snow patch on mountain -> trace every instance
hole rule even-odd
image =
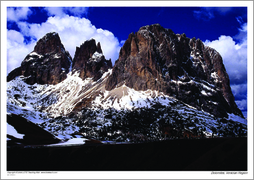
[[[86,140],[89,140],[85,138],[74,138],[69,140],[68,140],[65,142],[54,144],[46,145],[49,146],[53,146],[55,147],[58,146],[56,147],[65,146],[80,145],[84,145]]]
[[[97,96],[93,102],[93,107],[100,107],[104,109],[113,108],[117,110],[126,109],[133,109],[140,108],[144,107],[149,108],[156,103],[159,103],[163,105],[168,105],[173,102],[176,101],[175,99],[166,95],[165,95],[161,92],[149,90],[145,91],[137,91],[124,85],[121,86],[110,91],[105,91],[104,94]]]
[[[97,50],[92,56],[93,59],[97,59],[102,57],[104,55],[102,53],[98,53]]]
[[[19,139],[23,139],[24,134],[22,134],[18,133],[14,127],[7,123],[7,135],[10,135],[14,137]]]
[[[33,51],[34,52],[32,52],[29,54],[28,55],[25,59],[24,61],[28,62],[29,61],[34,59],[35,58],[41,58],[44,56],[42,55],[41,55]]]

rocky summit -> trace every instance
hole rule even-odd
[[[120,51],[119,58],[116,62],[111,74],[108,79],[106,85],[106,90],[111,90],[124,84],[136,90],[145,90],[149,89],[159,91],[176,98],[199,109],[221,117],[226,116],[226,113],[234,113],[243,117],[242,113],[237,107],[230,87],[228,75],[223,64],[222,58],[217,51],[203,44],[201,40],[193,38],[191,39],[187,38],[185,34],[180,35],[173,32],[169,29],[165,29],[158,24],[149,26],[141,27],[138,32],[130,34],[128,38]]]
[[[10,81],[16,77],[22,75],[28,77],[25,81],[29,84],[36,84],[34,83],[43,84],[56,84],[62,81],[67,77],[67,73],[69,72],[72,61],[71,57],[68,51],[66,51],[59,37],[58,33],[52,32],[54,33],[49,33],[39,40],[31,53],[27,55],[23,61],[22,60],[21,66],[10,72],[7,77],[7,81]]]
[[[105,141],[133,142],[161,140],[167,138],[200,138],[212,136],[226,137],[231,136],[247,136],[247,121],[243,116],[236,104],[230,86],[229,78],[223,63],[223,59],[217,51],[207,46],[199,39],[194,38],[190,39],[184,34],[175,34],[172,30],[164,28],[157,24],[142,27],[136,32],[129,35],[119,53],[119,57],[113,67],[110,59],[106,60],[100,43],[92,39],[84,41],[76,50],[73,60],[69,53],[65,49],[58,34],[54,32],[47,34],[38,41],[33,51],[26,56],[19,67],[8,74],[7,79],[7,112],[13,116],[17,115],[24,118],[50,133],[60,140],[68,140],[79,137],[90,139]],[[8,130],[9,136],[18,139],[21,135]],[[11,125],[7,126],[12,129]]]
[[[94,78],[94,80],[98,80],[102,75],[110,69],[112,68],[112,64],[111,60],[106,60],[103,54],[102,55],[102,51],[99,41],[97,45],[94,39],[90,39],[92,40],[86,41],[79,47],[76,47],[76,50],[75,55],[73,61],[73,71],[79,71],[80,75],[78,76],[83,79],[90,78]]]

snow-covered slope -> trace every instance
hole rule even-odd
[[[228,131],[229,124],[233,129],[234,124],[241,124],[246,130],[247,121],[237,116],[230,114],[227,119],[217,118],[206,112],[197,109],[181,101],[157,91],[148,90],[146,91],[137,91],[124,85],[116,88],[110,91],[105,91],[105,82],[108,76],[111,74],[112,70],[108,70],[99,80],[94,81],[90,78],[82,80],[77,72],[73,74],[69,73],[64,81],[55,85],[29,85],[24,82],[25,77],[20,76],[7,83],[7,109],[8,113],[18,114],[39,125],[59,138],[64,139],[71,139],[73,134],[81,134],[86,137],[90,137],[98,138],[102,140],[116,140],[118,137],[127,136],[132,130],[121,129],[125,119],[130,124],[128,117],[131,113],[135,114],[142,119],[142,113],[150,112],[153,118],[147,122],[149,125],[148,129],[155,134],[160,134],[159,128],[163,123],[170,124],[175,124],[177,119],[181,119],[186,125],[183,126],[185,130],[200,129],[208,136],[212,134],[214,128],[217,129],[216,133],[220,131]],[[107,127],[115,127],[115,124],[122,125],[118,127],[119,128],[107,130],[107,136],[103,138],[101,134]],[[75,111],[75,107],[80,103],[85,103],[89,101],[86,107]],[[210,88],[205,87],[202,93],[209,94]],[[130,141],[128,138],[121,141]],[[185,82],[176,82],[180,84]]]
[[[43,121],[47,119],[47,114],[41,111],[40,110],[39,102],[40,102],[41,93],[46,89],[48,85],[41,85],[37,84],[31,85],[26,84],[24,81],[26,78],[22,76],[20,76],[7,83],[7,112],[19,115],[21,115],[27,119],[35,123],[40,123],[45,122]]]
[[[149,90],[145,91],[137,91],[124,85],[122,86],[114,89],[110,91],[104,91],[104,93],[103,94],[98,96],[93,102],[93,107],[100,107],[104,109],[113,108],[117,110],[126,109],[133,109],[145,107],[150,109],[152,104],[159,103],[163,105],[167,105],[176,101],[174,98],[167,96],[160,92],[156,91]]]

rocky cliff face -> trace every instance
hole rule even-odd
[[[7,82],[18,76],[22,75],[27,77],[26,82],[29,84],[36,84],[34,83],[43,84],[56,84],[60,82],[66,78],[67,74],[70,70],[71,63],[72,60],[70,54],[65,49],[61,42],[58,34],[53,32],[54,33],[49,33],[39,40],[31,53],[26,56],[22,62],[20,67],[12,71],[7,78]]]
[[[221,57],[217,51],[204,45],[201,40],[195,38],[191,39],[187,38],[185,34],[179,35],[169,29],[165,29],[158,24],[149,26],[141,27],[138,32],[130,34],[120,51],[119,58],[116,62],[111,75],[108,79],[106,85],[106,90],[111,90],[124,84],[136,90],[157,90],[166,94],[174,97],[201,110],[208,112],[216,116],[224,117],[227,116],[227,112],[237,114],[243,117],[241,112],[236,105],[231,90],[229,82],[229,78],[226,71]]]
[[[93,80],[98,80],[102,75],[104,73],[109,69],[112,68],[112,64],[111,60],[106,60],[102,52],[101,47],[99,42],[96,46],[96,44],[95,39],[90,39],[92,40],[86,41],[79,47],[77,47],[73,61],[73,71],[79,71],[80,73],[79,77],[83,79],[88,78],[93,78]]]

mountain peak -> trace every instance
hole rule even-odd
[[[20,75],[27,77],[26,81],[28,84],[32,84],[36,83],[41,84],[56,84],[60,82],[66,78],[70,68],[72,61],[71,57],[68,51],[66,51],[59,37],[58,33],[53,32],[45,34],[45,36],[38,40],[35,46],[33,51],[25,57],[25,58],[22,62],[20,67],[14,70],[8,75],[7,80],[9,81]]]
[[[76,47],[76,50],[75,55],[73,61],[73,71],[79,71],[81,75],[79,75],[82,79],[89,78],[93,78],[94,80],[98,80],[102,75],[105,72],[109,69],[112,68],[112,64],[111,60],[106,60],[104,55],[102,54],[102,50],[99,41],[96,46],[96,41],[93,39],[91,39],[86,41],[79,47]]]
[[[222,59],[218,52],[209,47],[206,47],[200,39],[188,39],[185,34],[181,35],[176,35],[172,30],[164,28],[158,24],[153,25],[141,27],[138,32],[130,34],[120,51],[119,58],[116,62],[111,75],[109,77],[105,86],[107,90],[111,90],[124,84],[129,87],[139,91],[149,89],[158,91],[174,97],[190,105],[199,109],[221,117],[227,116],[228,112],[233,112],[243,117],[241,112],[236,106],[229,83],[229,79],[222,61]]]
[[[140,31],[141,30],[145,30],[145,29],[149,30],[154,29],[162,29],[160,30],[164,29],[163,30],[165,29],[158,23],[156,24],[155,24],[143,26],[138,30]]]
[[[54,53],[52,52],[56,53],[60,52],[64,48],[62,44],[59,36],[58,33],[54,32],[49,32],[51,33],[48,33],[38,41],[37,42],[35,47],[34,48],[34,52],[35,52],[39,54]]]

